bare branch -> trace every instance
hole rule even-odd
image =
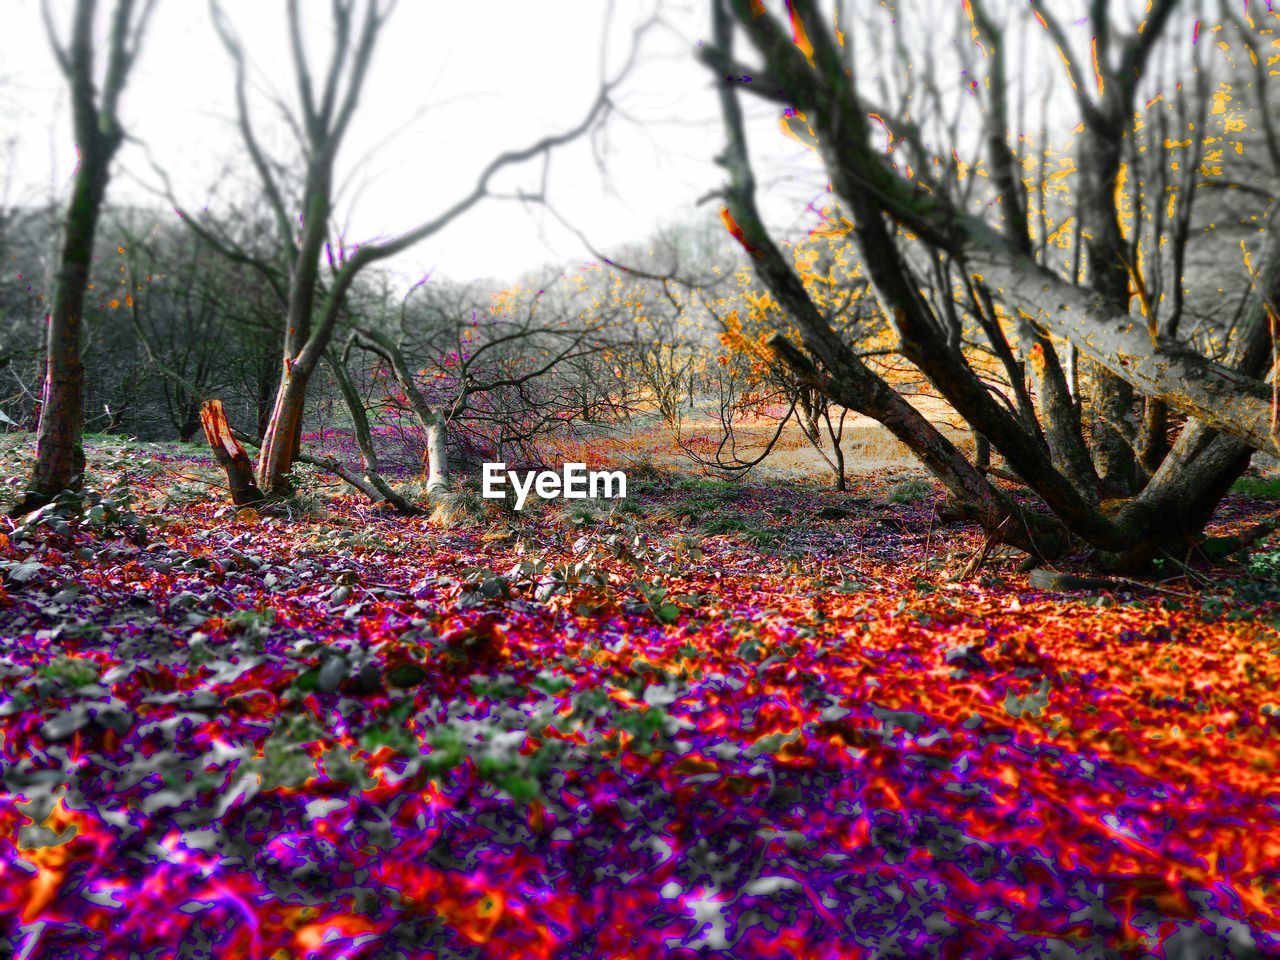
[[[41,0],[41,13],[50,47],[56,61],[61,71],[69,81],[72,76],[72,70],[69,52],[59,41],[57,28],[53,20],[49,0]]]
[[[214,27],[224,47],[233,60],[236,74],[235,85],[238,125],[243,140],[273,213],[282,244],[295,255],[297,249],[293,230],[283,197],[265,153],[262,149],[253,130],[247,98],[247,67],[243,47],[231,27],[218,0],[210,0],[210,12]]]

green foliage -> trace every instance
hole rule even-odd
[[[1228,604],[1217,598],[1208,598],[1202,604],[1202,611],[1224,617],[1229,620],[1253,616],[1245,605],[1280,602],[1280,550],[1254,552],[1247,557],[1245,568],[1249,576],[1229,579],[1222,584],[1229,588],[1236,603]]]
[[[1280,581],[1280,550],[1255,553],[1249,559],[1248,565],[1250,572],[1255,576],[1274,581]]]
[[[266,637],[275,623],[276,611],[270,608],[260,610],[250,609],[233,611],[226,617],[227,629],[228,634],[237,634],[250,641],[260,641]]]
[[[743,494],[743,488],[741,482],[703,477],[691,477],[679,480],[675,485],[676,489],[682,493],[703,495],[711,498],[719,502],[730,502],[740,499]]]
[[[76,657],[60,656],[47,663],[39,670],[39,674],[59,682],[65,686],[75,688],[87,686],[99,682],[99,672],[97,666],[90,660]]]
[[[724,506],[740,500],[744,494],[744,487],[737,482],[705,478],[683,478],[673,485],[679,497],[663,511],[672,518],[700,521],[722,510]]]
[[[915,478],[896,483],[889,490],[885,496],[888,501],[899,504],[910,504],[922,501],[934,494],[935,490],[934,485],[929,481],[919,478]]]
[[[330,477],[318,468],[308,464],[296,464],[292,474],[294,492],[288,503],[292,512],[308,519],[319,520],[328,517],[332,485]]]
[[[1243,476],[1236,480],[1230,491],[1253,499],[1268,500],[1280,500],[1280,477]]]
[[[633,589],[643,598],[650,611],[659,622],[669,624],[676,622],[681,614],[681,607],[672,601],[680,598],[669,598],[666,585],[656,582],[635,581],[632,585]]]

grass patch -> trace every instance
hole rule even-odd
[[[1231,488],[1231,492],[1259,500],[1280,500],[1280,477],[1243,476],[1236,480]]]
[[[890,502],[900,504],[910,504],[922,501],[931,496],[935,491],[934,485],[929,481],[917,478],[904,481],[897,483],[890,488],[886,495],[886,499]]]
[[[690,478],[686,477],[676,482],[673,487],[680,496],[664,510],[664,514],[674,519],[699,521],[722,510],[725,506],[741,499],[745,492],[741,483],[707,478]]]

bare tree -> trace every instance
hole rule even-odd
[[[95,234],[110,175],[111,164],[125,135],[119,119],[119,102],[140,48],[155,0],[147,0],[139,10],[133,0],[117,0],[111,19],[105,70],[98,90],[93,37],[97,0],[77,0],[69,39],[64,45],[46,2],[43,9],[49,39],[56,61],[70,88],[73,128],[80,157],[64,221],[62,242],[47,325],[46,352],[35,464],[24,496],[13,508],[12,515],[20,515],[48,503],[58,492],[79,487],[84,468],[82,436],[85,385],[81,351],[81,322],[91,269]]]
[[[1077,537],[1111,560],[1138,563],[1159,549],[1185,549],[1248,460],[1249,446],[1279,454],[1271,386],[1263,381],[1270,352],[1269,310],[1276,300],[1280,247],[1270,230],[1243,316],[1226,348],[1205,355],[1156,316],[1119,208],[1120,166],[1134,134],[1133,104],[1146,68],[1177,5],[1158,1],[1125,35],[1105,0],[1090,4],[1092,28],[1100,35],[1095,77],[1085,78],[1063,32],[1041,3],[1034,12],[1052,44],[1062,49],[1084,126],[1081,184],[1073,211],[1083,240],[1087,278],[1081,284],[1079,261],[1065,271],[1042,262],[1030,232],[1028,192],[1019,173],[1024,158],[1009,141],[1010,71],[1002,60],[1008,44],[983,3],[971,3],[973,36],[986,44],[983,154],[995,196],[983,198],[963,176],[958,141],[949,158],[907,113],[909,97],[896,105],[864,82],[866,38],[873,14],[837,5],[837,22],[810,0],[794,0],[788,25],[752,0],[716,0],[714,45],[704,49],[704,60],[722,77],[721,101],[728,134],[726,220],[753,258],[756,273],[799,329],[799,344],[777,337],[774,346],[797,375],[839,403],[879,420],[918,455],[957,499],[969,505],[993,537],[1042,555],[1058,553]],[[1051,517],[1019,507],[863,362],[820,313],[760,218],[738,90],[781,103],[805,119],[833,190],[848,215],[861,263],[903,353],[1050,510]],[[1142,481],[1134,468],[1133,390],[1193,419],[1139,491],[1119,512],[1099,506],[1106,496],[1133,490]],[[969,327],[983,330],[1008,365],[1016,403],[993,393],[962,347]],[[1092,363],[1095,389],[1084,405],[1095,423],[1089,445],[1081,432],[1068,364],[1059,362],[1053,337],[1067,341]],[[1018,358],[1004,340],[1013,326],[1035,390],[1024,392]],[[732,42],[739,33],[750,41],[760,64],[737,60]],[[953,287],[968,293],[963,310],[954,310]],[[943,113],[945,98],[930,92],[922,98]],[[879,147],[886,129],[890,152]],[[911,56],[901,41],[896,55]]]
[[[587,307],[590,291],[563,277],[504,293],[498,306],[482,302],[474,288],[422,284],[405,297],[394,325],[359,324],[351,342],[380,359],[385,373],[398,389],[388,402],[412,416],[425,436],[429,495],[444,491],[449,479],[449,440],[452,431],[474,446],[481,442],[500,458],[516,452],[531,459],[534,441],[545,434],[565,429],[574,418],[590,419],[596,414],[595,401],[584,407],[581,379],[600,382],[603,365],[590,363],[618,346],[607,334],[619,311]],[[413,310],[415,293],[422,302]]]
[[[195,217],[183,211],[185,222],[228,255],[256,262],[263,273],[281,277],[285,314],[283,353],[273,407],[265,429],[256,470],[258,486],[269,496],[286,496],[291,490],[289,474],[298,452],[308,383],[331,345],[347,296],[362,271],[435,235],[492,194],[492,183],[499,172],[534,158],[546,156],[592,129],[610,111],[612,94],[630,66],[630,58],[614,78],[603,80],[599,92],[580,122],[564,132],[498,155],[481,170],[473,187],[442,213],[391,239],[352,246],[332,232],[335,162],[356,111],[377,42],[393,6],[386,0],[336,0],[330,6],[333,42],[327,69],[319,80],[312,75],[297,0],[287,3],[291,61],[299,104],[296,110],[279,103],[299,141],[301,163],[297,175],[302,187],[295,203],[281,173],[292,166],[268,155],[255,130],[247,95],[248,64],[243,45],[215,0],[210,1],[215,28],[236,69],[236,95],[239,131],[276,224],[285,270],[246,256],[242,250],[222,244]],[[327,277],[320,267],[326,260],[333,265]]]

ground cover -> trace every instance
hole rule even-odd
[[[977,530],[940,525],[930,487],[866,477],[845,495],[806,485],[738,484],[655,473],[639,479],[628,501],[481,514],[450,527],[392,516],[311,482],[290,510],[230,510],[205,487],[215,475],[195,448],[95,442],[92,490],[77,510],[45,510],[0,534],[0,936],[21,957],[1001,956],[1016,957],[1268,956],[1280,949],[1280,791],[1277,787],[1280,557],[1263,545],[1247,561],[1166,568],[1156,582],[1060,593],[1037,590],[1007,562],[952,580],[981,544]],[[1273,509],[1260,486],[1228,500],[1217,530],[1242,528]],[[25,453],[10,446],[4,473]]]

